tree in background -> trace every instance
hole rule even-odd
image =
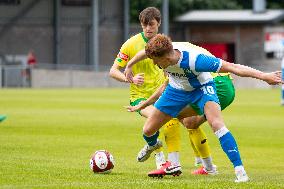
[[[205,10],[212,9],[216,10],[225,9],[252,9],[252,0],[250,1],[236,0],[213,0],[215,1],[209,0],[169,0],[169,10],[170,18],[172,21],[175,17],[180,15],[188,11],[193,10],[199,10],[203,9]],[[153,6],[159,8],[161,11],[162,4],[162,0],[153,0],[149,1],[141,0],[130,0],[130,19],[132,23],[139,23],[138,17],[140,12],[145,8],[149,6]],[[267,6],[265,6],[269,9],[283,9],[284,5],[282,0],[266,0]]]

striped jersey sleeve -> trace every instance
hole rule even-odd
[[[195,64],[195,71],[200,72],[218,72],[220,69],[222,65],[222,61],[218,58],[215,57],[202,54],[199,54],[196,59]]]
[[[180,67],[184,69],[190,69],[195,72],[218,72],[221,66],[221,61],[220,59],[213,56],[209,56],[204,54],[201,54],[196,51],[183,51],[183,61],[180,62]]]
[[[183,44],[183,45],[195,50],[197,50],[201,53],[205,55],[212,56],[210,57],[215,57],[214,55],[209,52],[209,51],[201,47],[188,42],[173,42],[173,44]],[[211,72],[211,76],[212,74],[213,78],[219,76],[226,76],[228,75],[232,80],[232,76],[231,78],[230,73],[219,73]]]

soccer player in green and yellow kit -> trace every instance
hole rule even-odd
[[[137,34],[126,41],[122,46],[118,54],[110,71],[110,76],[119,81],[123,82],[127,82],[126,78],[122,72],[121,69],[125,67],[128,61],[146,46],[147,41],[156,35],[161,22],[161,15],[159,10],[153,7],[149,7],[140,12],[139,18],[143,31],[143,32]],[[151,64],[152,60],[150,59],[146,59],[136,64],[133,68],[133,83],[130,83],[130,105],[134,106],[145,100],[151,96],[154,91],[162,85],[167,78],[162,70],[158,66]],[[180,165],[179,159],[180,143],[179,121],[177,119],[173,119],[166,123],[160,131],[160,138],[164,138],[167,145],[168,157],[169,162],[165,160],[165,158],[161,148],[159,148],[161,143],[158,143],[155,158],[156,156],[156,163],[157,167],[162,169],[166,166],[168,167],[169,163]],[[212,164],[208,143],[204,132],[199,128],[191,130],[190,129],[189,136],[193,144],[199,144],[194,147],[199,155],[203,158],[207,158],[210,164]],[[148,117],[151,113],[153,106],[150,106],[138,112],[144,117]],[[181,166],[168,174],[176,175],[181,173]],[[137,159],[141,162],[149,158],[148,156],[146,159]]]

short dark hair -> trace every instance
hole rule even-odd
[[[148,7],[146,8],[142,11],[141,11],[139,15],[139,19],[140,23],[145,24],[147,24],[154,19],[159,23],[160,23],[161,19],[161,14],[159,10],[160,9],[158,9],[154,7]]]
[[[166,54],[170,53],[173,49],[172,40],[167,36],[163,34],[157,34],[157,35],[150,39],[146,45],[145,49],[146,55],[150,58],[157,57],[161,57],[165,55]]]

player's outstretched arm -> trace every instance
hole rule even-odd
[[[139,104],[135,106],[126,106],[127,111],[132,112],[133,112],[144,109],[145,108],[150,105],[154,104],[161,95],[162,93],[165,89],[168,83],[168,80],[166,80],[150,97],[145,101],[143,101]]]
[[[127,64],[125,69],[124,74],[126,78],[129,82],[133,82],[133,74],[132,69],[133,65],[134,65],[138,62],[147,58],[145,51],[146,50],[142,50],[138,52]]]
[[[242,77],[250,77],[265,81],[266,82],[271,85],[283,84],[284,83],[281,78],[281,71],[272,72],[268,73],[265,73],[256,69],[246,66],[243,65],[230,63],[223,60],[220,61],[222,61],[222,65],[219,71],[220,72],[230,72]]]

